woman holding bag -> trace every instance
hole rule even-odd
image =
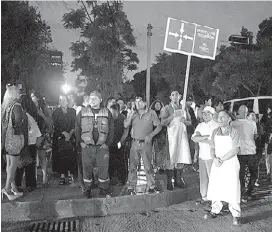
[[[25,94],[20,95],[22,96],[20,101],[23,109],[26,114],[28,122],[28,146],[25,147],[21,158],[22,160],[22,166],[21,168],[17,168],[15,180],[17,186],[21,188],[23,174],[25,171],[25,185],[27,189],[28,192],[35,190],[37,186],[36,181],[36,158],[37,150],[36,145],[38,146],[37,142],[37,138],[38,138],[42,135],[39,128],[37,124],[38,117],[38,113],[34,103],[32,101],[30,96]]]
[[[6,169],[7,173],[7,177],[5,186],[2,190],[2,198],[5,196],[11,201],[16,199],[23,194],[19,192],[15,183],[15,176],[16,170],[20,163],[20,154],[22,149],[27,143],[28,136],[26,132],[27,132],[27,128],[23,128],[29,124],[25,120],[25,115],[21,106],[18,101],[20,97],[20,91],[18,87],[13,85],[13,86],[8,85],[6,90],[1,108],[2,138],[2,145],[5,149],[7,154],[6,155],[7,165]]]

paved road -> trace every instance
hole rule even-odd
[[[232,217],[228,212],[224,212],[220,217],[210,220],[204,220],[203,217],[205,213],[210,208],[196,206],[194,201],[187,202],[156,210],[147,212],[126,214],[95,218],[84,218],[80,219],[80,231],[85,232],[237,232],[271,232],[272,224],[272,199],[268,199],[264,200],[254,201],[242,206],[242,225],[238,227],[232,225]],[[15,232],[28,231],[31,224],[27,223],[17,225],[9,225],[9,227],[3,227],[1,231],[10,231]]]

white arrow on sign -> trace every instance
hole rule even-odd
[[[181,33],[180,35],[181,37],[184,32],[184,23],[181,24],[180,33]]]
[[[178,41],[178,50],[182,49],[181,48],[182,43],[182,39],[181,37]]]
[[[169,32],[169,35],[175,36],[176,39],[179,35],[178,33],[177,33]]]
[[[190,39],[188,40],[193,40],[193,37],[188,37],[190,36],[186,35],[182,37],[187,40]]]

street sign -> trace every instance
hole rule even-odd
[[[219,34],[219,30],[204,26],[193,23],[188,22],[181,20],[170,18],[168,18],[166,31],[164,45],[164,50],[166,51],[188,55],[187,63],[185,80],[184,84],[183,101],[183,109],[185,109],[185,105],[188,86],[190,67],[191,60],[191,56],[215,60],[218,38]]]
[[[192,23],[181,20],[170,18],[168,18],[166,31],[164,45],[164,50],[171,52],[184,54],[187,55],[214,60],[216,55],[216,51],[219,33],[219,29],[213,29],[213,28]]]

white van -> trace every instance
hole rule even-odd
[[[229,100],[224,102],[224,108],[231,111],[231,112],[235,111],[239,111],[238,110],[241,105],[245,105],[247,106],[249,110],[253,110],[258,116],[259,114],[259,120],[267,110],[267,107],[272,105],[272,96],[259,96],[257,97],[252,97],[237,99]]]

